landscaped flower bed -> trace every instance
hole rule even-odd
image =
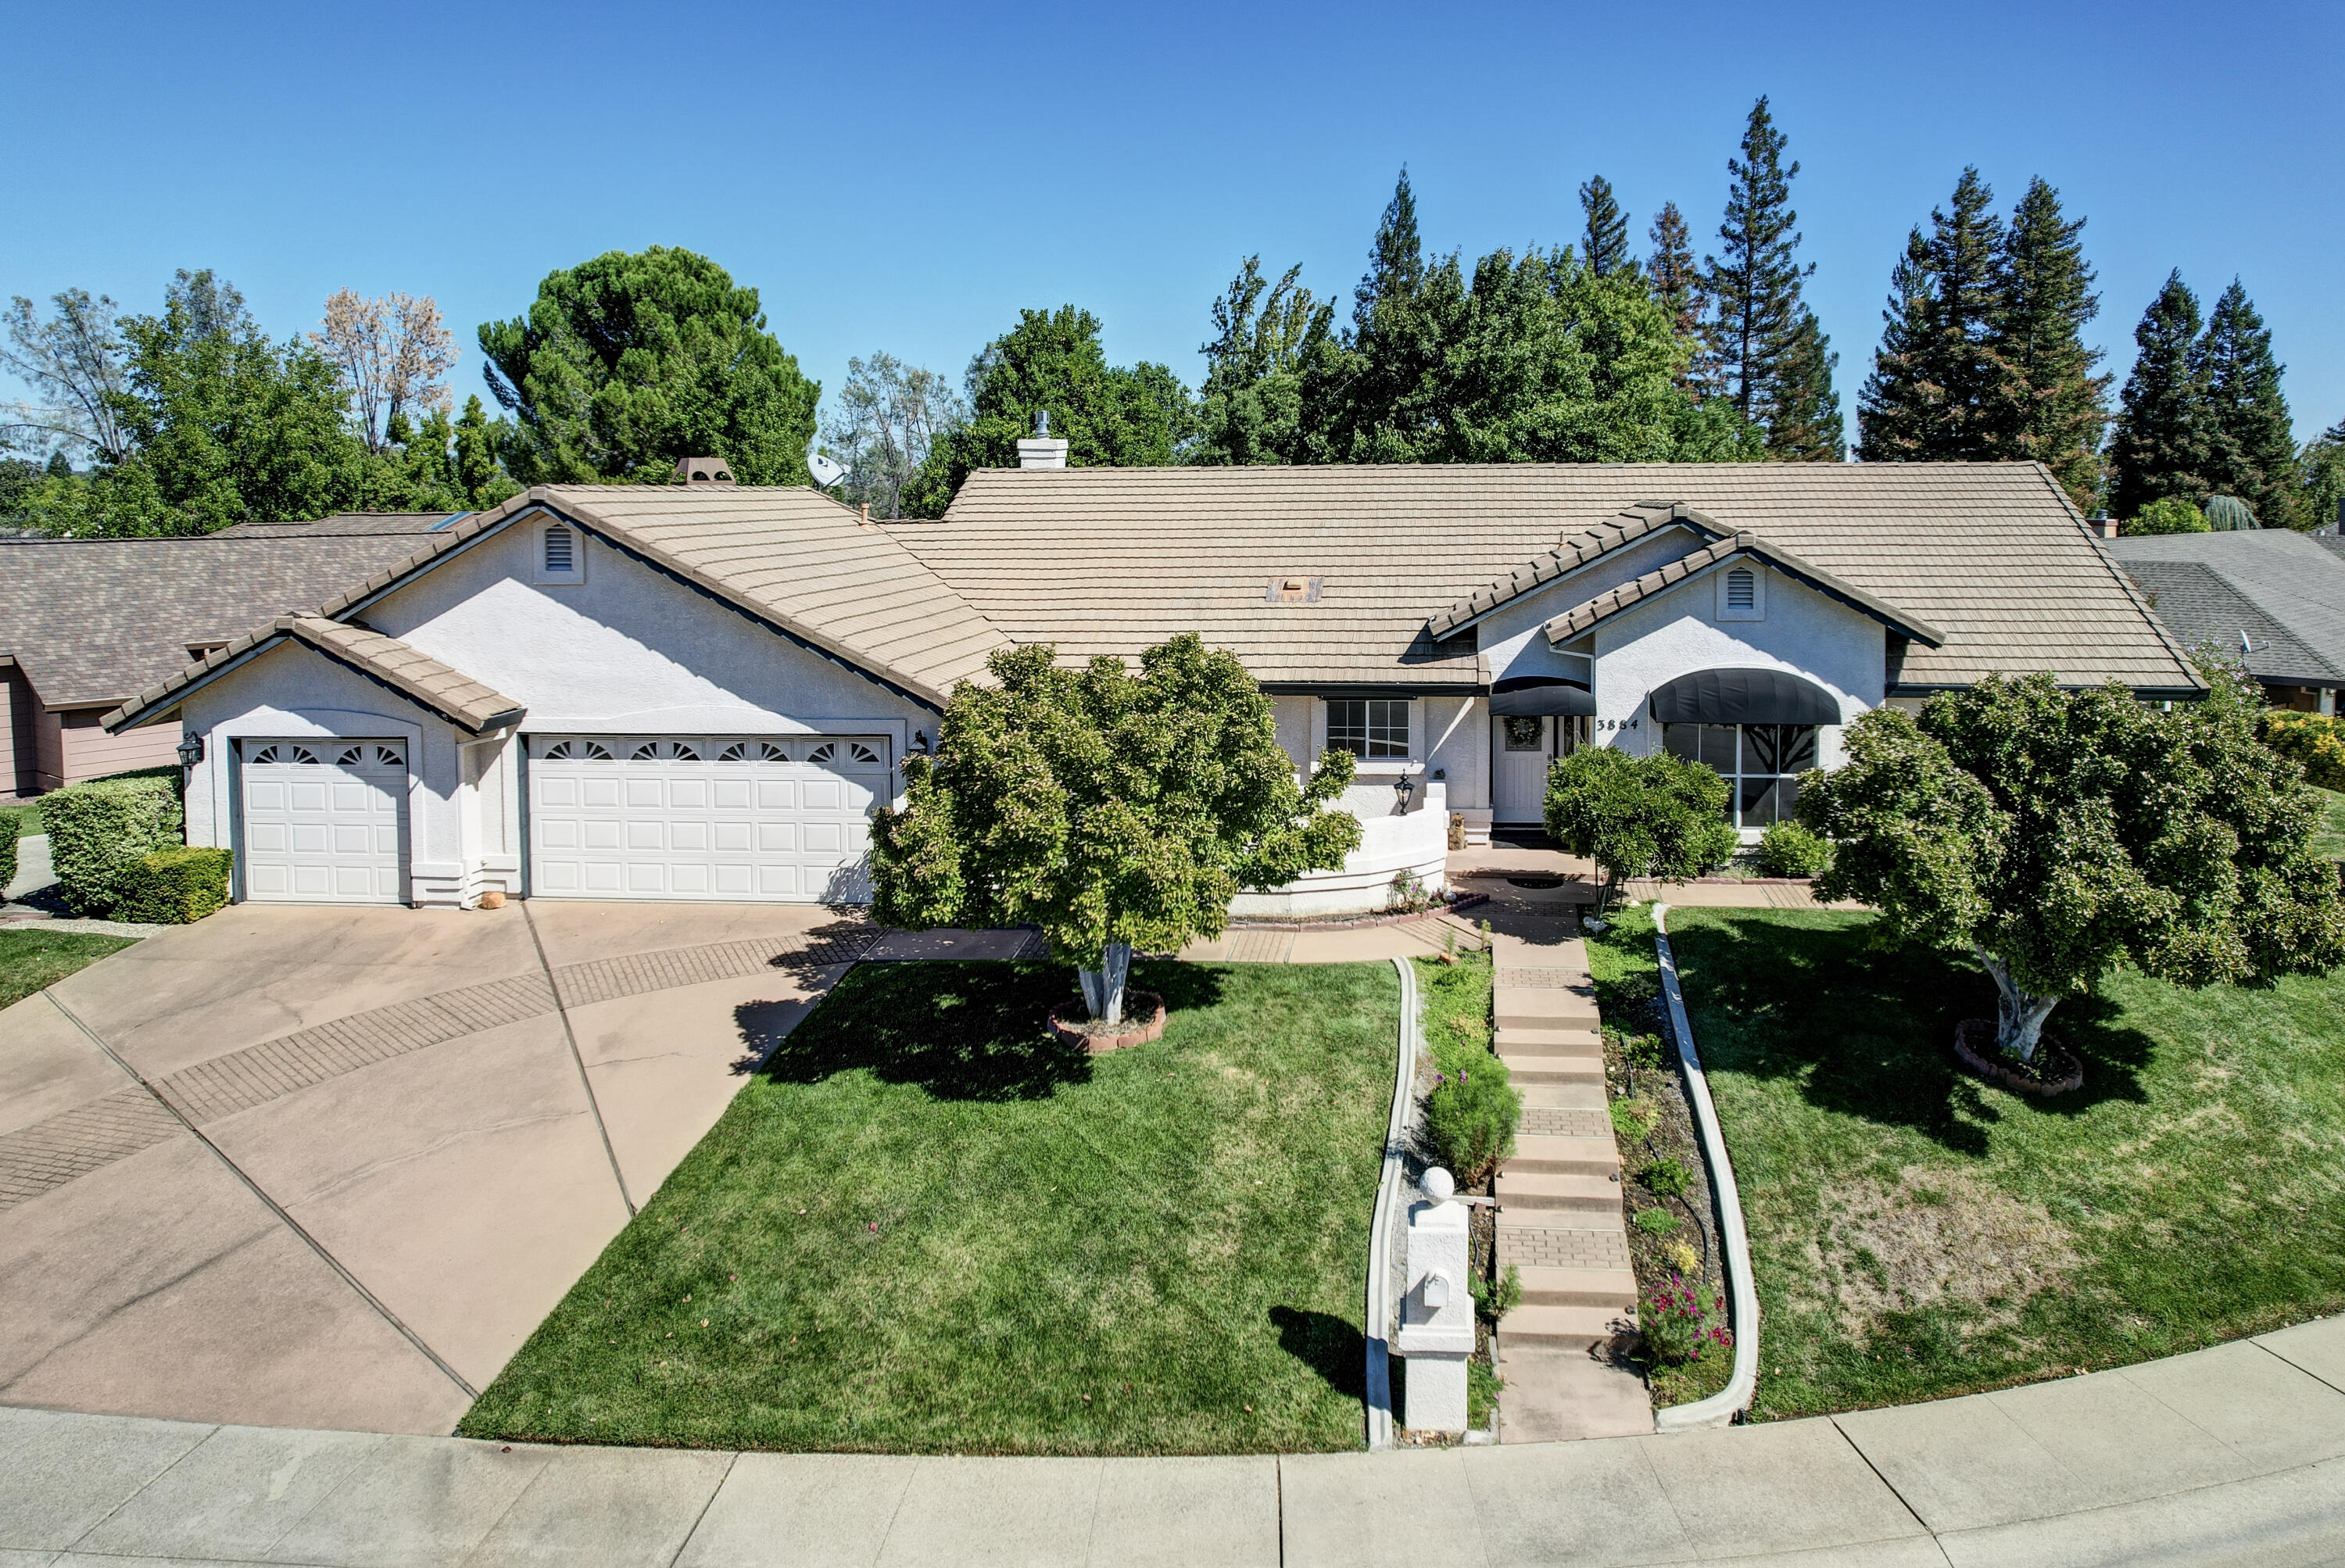
[[[1463,1194],[1487,1197],[1519,1118],[1519,1103],[1493,1049],[1493,962],[1487,952],[1467,949],[1444,959],[1416,959],[1425,1045],[1418,1070],[1420,1166],[1447,1164]],[[1496,1274],[1496,1209],[1477,1204],[1469,1217],[1469,1282],[1477,1302],[1477,1349],[1468,1367],[1469,1424],[1486,1431],[1502,1392],[1495,1359],[1494,1325],[1507,1308],[1506,1282]],[[1436,1125],[1433,1096],[1441,1093],[1443,1116]],[[1454,1437],[1416,1441],[1454,1441]]]

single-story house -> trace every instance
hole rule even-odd
[[[2340,541],[2274,529],[2117,538],[2109,545],[2112,553],[2151,602],[2159,619],[2186,647],[2208,644],[2240,658],[2276,707],[2334,715],[2345,679],[2345,554],[2338,553]]]
[[[929,745],[948,696],[999,647],[1048,641],[1067,662],[1138,651],[1183,630],[1233,651],[1274,697],[1279,735],[1301,768],[1330,746],[1353,751],[1360,769],[1346,801],[1368,831],[1350,866],[1240,902],[1245,911],[1377,908],[1399,871],[1439,886],[1453,823],[1471,840],[1538,821],[1548,763],[1579,745],[1672,749],[1731,779],[1731,816],[1749,838],[1790,811],[1799,771],[1840,759],[1842,726],[1865,710],[2001,673],[2047,671],[2070,687],[2118,680],[2149,699],[2202,695],[2188,658],[2051,477],[2037,464],[1499,465],[1352,468],[1066,469],[1061,442],[1029,442],[1025,467],[973,473],[942,521],[875,524],[812,490],[706,484],[543,487],[418,538],[416,550],[304,614],[279,616],[144,692],[107,718],[116,733],[177,722],[204,748],[188,786],[189,841],[235,847],[239,898],[463,904],[491,889],[536,897],[853,901],[865,896],[868,811],[899,796],[903,757]]]
[[[109,710],[270,616],[314,606],[357,578],[414,553],[416,535],[450,519],[436,514],[354,514],[299,524],[242,524],[200,538],[19,538],[0,540],[0,800],[26,797],[108,773],[173,764],[179,734],[168,724],[111,734],[97,723]]]

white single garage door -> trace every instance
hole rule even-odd
[[[529,744],[531,893],[546,897],[798,902],[859,902],[868,900],[869,812],[893,797],[888,740],[878,737],[712,738],[537,736]]]
[[[247,739],[239,742],[245,898],[260,901],[396,904],[406,902],[408,766],[405,740]]]

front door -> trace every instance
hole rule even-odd
[[[1493,718],[1493,814],[1496,824],[1536,824],[1544,820],[1544,796],[1556,719],[1543,717],[1504,717]]]

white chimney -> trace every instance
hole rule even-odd
[[[1047,410],[1038,411],[1035,436],[1018,441],[1017,447],[1021,469],[1065,469],[1069,444],[1065,438],[1051,438]]]

